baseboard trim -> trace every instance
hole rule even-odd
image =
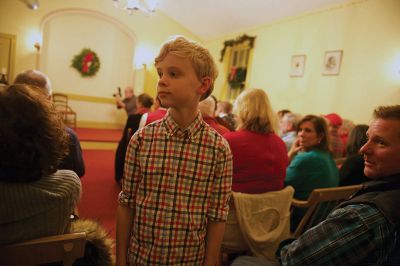
[[[82,141],[80,142],[82,149],[87,150],[114,150],[114,152],[117,148],[118,144],[117,142],[104,142],[86,141]]]

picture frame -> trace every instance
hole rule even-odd
[[[332,51],[326,51],[325,54],[323,64],[322,74],[325,75],[339,75],[340,71],[343,54],[343,50],[336,50]]]
[[[293,55],[291,59],[290,68],[290,76],[293,77],[302,77],[304,74],[306,59],[306,55],[302,54],[300,55]]]

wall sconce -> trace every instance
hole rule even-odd
[[[36,47],[37,52],[39,52],[41,47],[40,43],[39,42],[35,42],[34,45],[35,49]]]

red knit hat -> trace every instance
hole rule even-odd
[[[342,125],[343,120],[342,119],[338,114],[334,113],[329,113],[331,114],[328,114],[324,116],[330,123],[331,124],[334,126],[338,126],[338,127]]]

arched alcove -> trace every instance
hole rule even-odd
[[[134,84],[134,52],[136,44],[136,36],[128,27],[117,20],[104,14],[92,10],[80,9],[63,9],[52,12],[44,17],[41,24],[41,29],[43,37],[43,42],[40,54],[40,69],[48,75],[52,81],[54,91],[81,96],[110,98],[118,86],[123,87]],[[104,122],[122,122],[125,118],[123,112],[117,112],[114,105],[105,103],[86,102],[83,100],[73,103],[79,115],[78,120]],[[72,58],[81,52],[83,48],[89,48],[95,52],[100,59],[101,67],[94,77],[82,77],[78,71],[71,67]]]

